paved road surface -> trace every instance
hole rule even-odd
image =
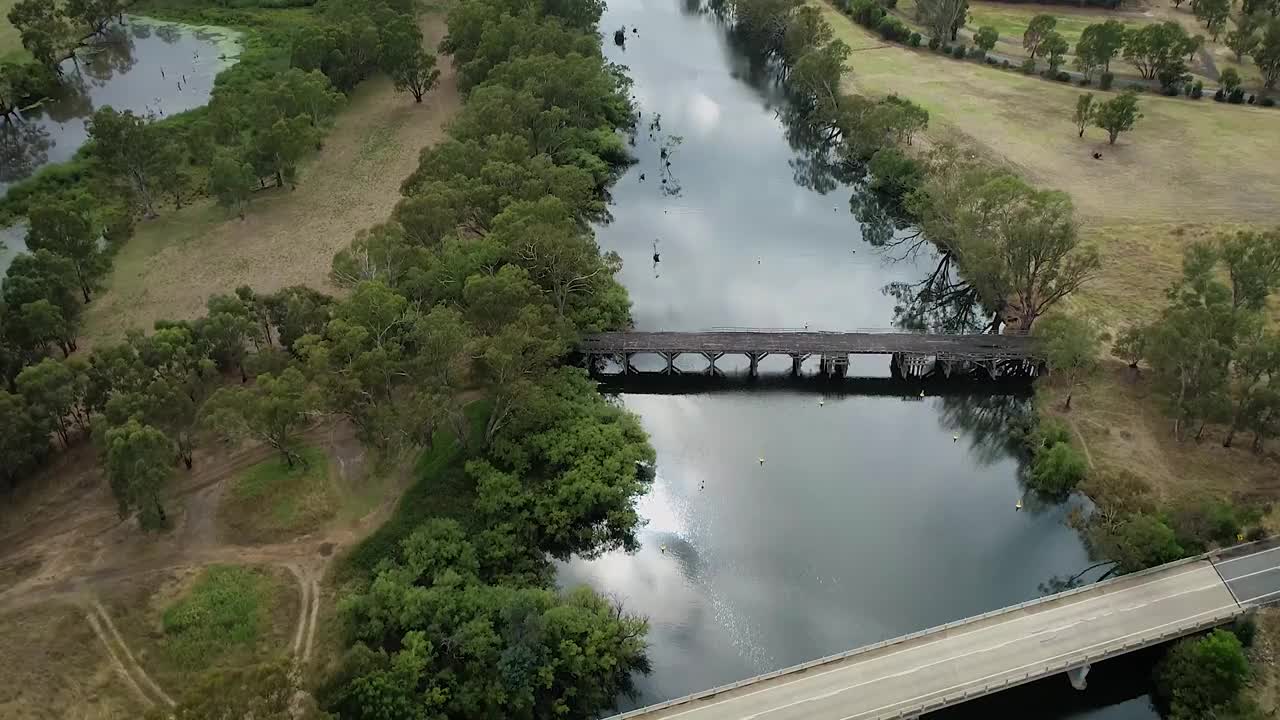
[[[795,673],[791,673],[655,711],[629,713],[624,717],[648,720],[854,720],[896,717],[901,713],[914,713],[933,702],[969,691],[977,695],[1063,671],[1061,665],[1131,650],[1138,646],[1219,623],[1242,611],[1238,602],[1280,589],[1280,552],[1280,548],[1222,562],[1232,591],[1209,560],[1200,560],[1148,574],[1099,585],[1088,590],[897,642]]]
[[[1280,545],[1247,554],[1215,561],[1216,569],[1240,605],[1258,605],[1280,601]]]

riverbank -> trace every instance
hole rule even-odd
[[[138,226],[133,238],[117,255],[103,294],[87,309],[84,336],[89,345],[118,339],[131,327],[151,327],[156,319],[191,319],[203,313],[208,296],[244,285],[266,293],[296,284],[332,293],[337,290],[329,279],[332,257],[358,232],[386,219],[399,198],[398,186],[417,166],[419,151],[443,138],[444,127],[460,106],[453,65],[441,55],[439,83],[419,105],[408,94],[396,92],[389,78],[379,75],[362,83],[347,99],[321,149],[300,167],[297,189],[275,188],[256,193],[244,221],[207,199]],[[424,46],[434,48],[446,32],[444,11],[434,10],[421,15]]]

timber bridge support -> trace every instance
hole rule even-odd
[[[758,377],[760,362],[770,355],[782,355],[791,358],[791,375],[799,377],[804,361],[819,357],[819,375],[837,379],[846,376],[852,355],[889,355],[891,375],[902,380],[960,376],[996,379],[1036,377],[1044,368],[1044,361],[1030,337],[995,335],[938,335],[903,333],[860,333],[719,331],[715,332],[623,332],[588,335],[579,343],[578,350],[586,359],[590,372],[601,375],[652,374],[675,375],[686,374],[675,362],[681,355],[697,355],[706,359],[705,375],[723,375],[716,362],[728,354],[746,357],[748,376]],[[652,355],[662,360],[659,370],[642,372],[632,362],[639,355]],[[603,370],[610,360],[622,368],[620,372],[608,373]]]

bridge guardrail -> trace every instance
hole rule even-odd
[[[604,718],[604,720],[626,720],[679,705],[708,698],[752,684],[807,670],[817,666],[836,662],[935,633],[1072,596],[1140,578],[1197,562],[1211,559],[1228,551],[1233,551],[1268,542],[1272,537],[1223,549],[1213,550],[1194,556],[1054,594],[1033,599],[1017,604],[884,640],[868,645],[779,669],[724,685],[719,686]]]

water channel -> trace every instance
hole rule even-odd
[[[192,110],[207,103],[217,74],[236,61],[240,52],[239,33],[224,28],[191,26],[127,15],[125,25],[113,27],[104,38],[78,50],[75,57],[61,63],[64,80],[61,95],[23,113],[21,120],[0,123],[0,196],[12,185],[47,165],[70,160],[88,138],[87,121],[96,109],[106,106],[161,118]],[[8,248],[0,251],[0,275],[7,269],[11,257],[23,249],[24,230],[18,226],[0,229],[0,242]]]
[[[881,380],[832,386],[773,383],[694,393],[623,393],[622,402],[640,416],[658,454],[656,481],[642,503],[642,549],[560,566],[561,584],[588,583],[649,618],[652,673],[638,680],[639,695],[620,707],[641,706],[1036,597],[1042,582],[1087,566],[1087,553],[1075,531],[1064,525],[1067,505],[1040,505],[1030,498],[1020,512],[1019,462],[1010,451],[1006,420],[1027,410],[1027,397],[961,390],[925,393]],[[611,59],[628,67],[642,116],[633,151],[639,161],[614,187],[612,222],[597,229],[601,246],[622,256],[637,329],[686,330],[737,327],[849,330],[888,327],[893,321],[895,300],[881,291],[888,282],[918,280],[936,265],[932,257],[890,263],[864,239],[850,210],[851,186],[827,179],[815,183],[808,152],[791,147],[778,110],[786,103],[775,84],[733,44],[723,25],[691,0],[611,0],[602,25]],[[1087,693],[1074,693],[1060,677],[948,716],[1149,720],[1155,717],[1144,694],[1149,657],[1094,669]],[[888,376],[888,358],[869,358],[853,367],[854,375]],[[628,28],[625,50],[609,42],[619,25]],[[771,369],[782,373],[790,359],[780,357]]]

